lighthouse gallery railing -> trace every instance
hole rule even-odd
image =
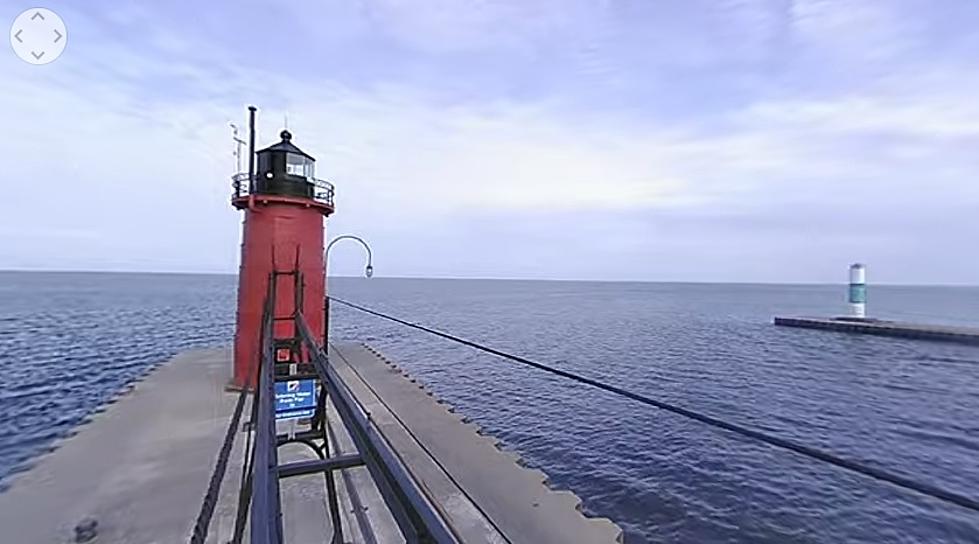
[[[333,206],[334,202],[335,189],[332,183],[318,178],[307,178],[307,181],[313,185],[313,199],[317,202]],[[245,171],[232,176],[233,199],[246,197],[253,193],[254,183],[249,183],[249,174]]]

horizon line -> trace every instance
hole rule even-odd
[[[328,278],[342,279],[366,279],[433,280],[483,281],[520,281],[598,283],[651,283],[674,284],[696,284],[763,285],[805,285],[820,286],[824,285],[845,286],[848,282],[785,281],[724,281],[652,279],[595,279],[573,278],[531,278],[509,277],[451,276],[377,276],[366,278],[360,275],[333,275]],[[125,274],[168,275],[227,276],[237,276],[237,273],[223,272],[152,271],[114,270],[33,269],[0,268],[0,273],[37,273],[60,274]],[[911,283],[883,281],[867,284],[873,286],[916,287],[979,287],[979,284],[957,283]]]

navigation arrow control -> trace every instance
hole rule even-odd
[[[28,63],[38,65],[48,64],[58,58],[64,51],[68,41],[67,30],[63,21],[59,15],[46,8],[32,8],[21,13],[13,22],[10,29],[10,43],[16,55]]]

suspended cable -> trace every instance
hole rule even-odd
[[[784,449],[910,490],[975,511],[979,512],[979,501],[963,495],[905,477],[824,451],[716,418],[658,400],[589,378],[514,355],[434,329],[392,316],[331,296],[331,300],[360,311],[507,359],[524,365],[529,366],[645,404],[667,411],[777,447]]]

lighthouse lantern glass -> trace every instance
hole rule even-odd
[[[290,175],[299,176],[307,178],[311,178],[314,177],[313,165],[314,165],[313,161],[305,156],[293,153],[288,153],[286,157],[286,173]]]

